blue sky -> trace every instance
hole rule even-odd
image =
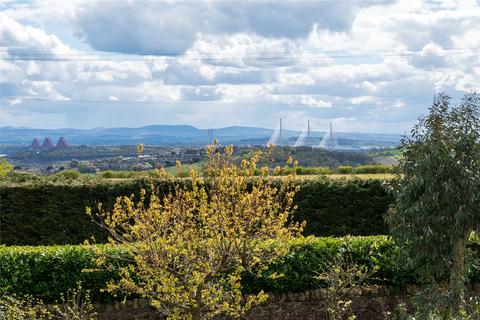
[[[403,133],[409,130],[419,115],[425,113],[435,93],[443,90],[456,98],[480,88],[480,1],[355,0],[195,1],[66,1],[62,0],[18,1],[0,0],[0,53],[1,125],[52,128],[66,127],[81,128],[149,125],[154,124],[188,124],[203,128],[235,125],[275,127],[280,116],[289,129],[302,129],[309,118],[314,130],[325,130],[331,121],[337,131]]]

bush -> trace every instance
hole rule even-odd
[[[106,171],[105,171],[98,173],[102,178],[109,179],[123,179],[134,178],[140,174],[138,172],[130,171],[116,171],[108,170]]]
[[[333,172],[327,167],[298,167],[296,170],[297,175],[325,175],[330,174]]]
[[[97,301],[113,300],[113,296],[101,291],[110,279],[118,279],[117,266],[124,265],[130,261],[130,255],[126,251],[105,246],[68,246],[8,247],[2,246],[0,252],[0,290],[7,294],[29,295],[51,302],[59,298],[60,294],[76,287],[78,281],[82,281],[83,290],[90,290],[93,299]],[[261,276],[257,276],[253,273],[245,273],[242,278],[243,293],[249,293],[261,291],[279,293],[288,292],[299,292],[317,288],[324,285],[320,279],[319,274],[326,262],[340,252],[348,254],[353,263],[364,266],[373,271],[370,283],[382,285],[390,285],[400,288],[406,284],[417,284],[417,278],[413,271],[404,270],[394,263],[394,257],[397,249],[389,238],[384,236],[369,237],[317,238],[312,237],[295,239],[290,244],[289,252],[268,266]],[[480,249],[478,243],[470,242],[469,259],[471,263],[467,264],[467,281],[480,282],[480,267],[479,263]],[[107,263],[112,269],[98,269],[93,259],[100,254],[98,248],[106,250]]]
[[[352,166],[338,166],[337,168],[337,172],[341,174],[350,174],[354,172],[354,170]]]
[[[53,246],[47,247],[43,246],[31,247],[8,247],[2,246],[0,251],[0,292],[7,294],[14,294],[18,296],[30,295],[48,302],[53,302],[59,299],[61,293],[66,293],[69,289],[76,288],[80,280],[85,290],[91,290],[92,298],[99,301],[112,300],[111,296],[101,291],[109,280],[119,278],[116,269],[97,269],[94,259],[98,254],[95,246]],[[126,260],[130,256],[125,251],[104,247],[113,266],[124,265]]]
[[[101,177],[107,179],[115,178],[115,175],[113,171],[109,170],[101,172],[97,173],[100,174]]]
[[[2,157],[0,157],[0,177],[8,174],[13,171],[13,165],[10,164],[7,160]]]
[[[55,174],[55,176],[56,176],[62,179],[71,180],[76,180],[80,178],[81,177],[81,173],[76,170],[67,170]]]
[[[390,173],[395,173],[395,168],[394,166],[384,165],[361,165],[363,166],[358,166],[354,168],[353,172],[357,174],[371,174]]]
[[[82,175],[81,179],[67,181],[47,182],[40,177],[33,183],[0,183],[0,220],[2,224],[2,231],[0,235],[0,243],[11,245],[28,245],[79,244],[93,235],[98,242],[104,242],[108,236],[106,232],[89,220],[85,213],[85,207],[96,208],[99,201],[107,209],[111,209],[117,197],[123,195],[138,194],[141,188],[150,189],[150,179],[110,181]],[[341,179],[335,180],[320,178],[315,180],[298,181],[302,187],[294,198],[298,208],[295,214],[297,220],[307,222],[304,234],[319,236],[370,235],[387,234],[388,230],[382,219],[393,199],[387,193],[380,180]],[[172,186],[168,182],[155,180],[156,184],[162,192],[169,192]]]
[[[338,173],[343,174],[392,174],[397,172],[398,168],[394,166],[384,165],[362,165],[358,166],[338,166],[336,170]]]

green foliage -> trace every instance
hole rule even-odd
[[[0,293],[0,319],[7,320],[92,320],[96,319],[96,314],[91,299],[90,292],[83,290],[80,282],[76,288],[68,289],[68,292],[60,294],[60,300],[52,304],[48,305],[40,299],[34,298],[31,294],[20,296],[15,294],[9,295],[5,294],[4,292]]]
[[[263,168],[261,176],[253,178],[260,153],[242,161],[240,166],[232,162],[233,146],[228,146],[221,150],[216,143],[206,147],[207,155],[203,178],[199,178],[195,169],[190,174],[191,185],[184,184],[164,170],[159,172],[162,178],[172,182],[173,190],[169,193],[153,190],[147,203],[143,189],[139,200],[127,196],[117,198],[113,211],[100,210],[100,214],[92,215],[89,207],[86,212],[110,232],[109,244],[126,248],[134,257],[136,266],[128,266],[120,270],[121,281],[109,283],[108,290],[124,289],[150,300],[152,305],[169,319],[211,319],[221,316],[238,318],[253,306],[266,300],[264,292],[242,298],[241,276],[243,272],[261,268],[287,251],[287,246],[280,247],[301,234],[303,224],[293,223],[291,218],[294,210],[293,198],[299,187],[295,183],[295,164],[293,172],[272,184],[267,167]],[[266,251],[263,245],[268,242],[274,242],[278,245]],[[99,266],[103,266],[104,262],[100,257]]]
[[[388,229],[383,220],[384,215],[393,201],[391,195],[387,194],[384,184],[381,180],[345,179],[334,180],[326,178],[319,178],[315,180],[302,181],[300,191],[296,194],[295,202],[298,207],[295,216],[298,221],[307,221],[304,231],[304,235],[327,236],[364,235],[375,235],[388,234]]]
[[[299,175],[325,175],[330,174],[333,172],[327,167],[297,167],[296,170],[296,174]]]
[[[7,160],[2,157],[0,157],[0,177],[3,176],[4,176],[13,171],[13,165],[10,164]]]
[[[9,180],[0,183],[0,192],[2,231],[0,235],[0,243],[11,245],[68,244],[79,244],[93,235],[98,242],[106,241],[107,233],[88,219],[84,212],[86,207],[96,208],[97,202],[101,202],[106,210],[111,209],[118,196],[134,194],[138,195],[141,188],[149,190],[151,180],[145,179],[111,180],[82,175],[81,179],[73,180],[46,178],[40,176],[13,172],[16,183]],[[335,180],[320,178],[315,180],[299,181],[301,188],[294,200],[298,207],[295,216],[298,221],[306,221],[305,235],[327,236],[388,234],[388,230],[383,221],[383,217],[392,201],[380,180],[341,179]],[[153,180],[156,187],[163,192],[171,190],[172,186],[168,181]]]
[[[81,177],[81,173],[79,171],[75,170],[67,170],[54,174],[58,177],[62,179],[69,180],[76,180],[80,178]]]
[[[354,168],[353,173],[358,174],[368,174],[387,173],[395,173],[396,169],[394,166],[384,165],[361,165],[363,166],[358,166]]]
[[[276,146],[269,154],[264,156],[259,163],[259,166],[267,165],[271,168],[284,165],[290,156],[291,157],[298,161],[300,166],[307,167],[317,167],[321,166],[325,167],[334,168],[340,165],[346,165],[355,166],[359,165],[370,164],[374,162],[372,158],[363,152],[353,151],[328,150],[324,149],[307,147],[288,147],[284,146],[280,147]]]
[[[391,156],[397,158],[395,159],[399,159],[401,158],[403,154],[403,150],[401,148],[397,148],[391,149],[392,148],[387,148],[385,149],[372,149],[367,152],[368,155],[372,157],[381,156]]]
[[[51,308],[54,315],[54,319],[77,320],[92,320],[96,319],[97,314],[92,303],[91,299],[91,295],[89,290],[84,290],[82,286],[81,282],[78,282],[76,288],[70,289],[65,293],[60,293],[60,300],[55,302],[55,305]]]
[[[359,287],[367,282],[375,270],[364,265],[359,265],[353,261],[348,250],[341,250],[334,256],[325,261],[324,265],[321,269],[317,278],[322,281],[325,285],[322,296],[324,297],[320,302],[324,311],[324,318],[327,320],[342,320],[344,319],[353,320],[357,318],[352,307],[352,299],[361,295],[361,291]]]
[[[78,282],[83,283],[83,288],[90,291],[94,300],[111,300],[112,296],[100,291],[106,286],[106,282],[112,279],[118,279],[118,268],[126,264],[131,257],[126,251],[121,249],[103,248],[108,254],[111,269],[98,269],[95,260],[99,253],[95,246],[62,246],[10,247],[0,246],[0,294],[23,296],[30,295],[43,300],[48,304],[60,299],[62,293],[66,293],[69,289],[76,288]]]
[[[9,173],[4,176],[0,176],[0,180],[1,184],[5,185],[22,184],[26,183],[30,184],[34,184],[39,183],[45,180],[45,179],[44,175],[27,172],[14,171]]]
[[[279,169],[277,168],[269,169],[269,171],[272,175],[275,174],[280,174],[284,175],[289,174],[294,170],[295,170],[296,175],[326,175],[331,174],[333,173],[331,169],[327,167],[303,167],[299,166],[294,169],[290,168],[283,168]],[[257,176],[261,175],[261,169],[257,167],[253,173]]]
[[[134,178],[138,176],[138,172],[132,171],[117,171],[107,170],[98,173],[102,178],[109,179],[121,179]]]
[[[386,312],[385,320],[476,320],[480,319],[480,299],[477,297],[469,297],[463,299],[458,310],[453,315],[446,309],[448,296],[443,295],[439,295],[437,289],[433,289],[418,294],[413,297],[411,310],[409,311],[404,303],[397,305],[393,311]]]
[[[266,292],[299,292],[325,286],[320,273],[328,262],[339,253],[347,254],[351,262],[365,267],[372,272],[368,282],[374,284],[386,284],[400,287],[408,283],[418,283],[418,279],[413,271],[408,271],[396,264],[395,255],[398,249],[387,236],[372,236],[370,237],[321,238],[306,237],[293,240],[289,245],[289,252],[271,263],[261,275],[255,273],[245,273],[242,277],[242,284],[245,293],[258,292],[262,289]],[[102,253],[93,246],[78,246],[72,246],[0,247],[0,290],[7,294],[16,293],[20,295],[30,294],[47,302],[53,302],[59,299],[61,293],[75,287],[80,280],[84,290],[90,290],[94,301],[113,299],[110,295],[101,291],[110,279],[118,279],[117,268],[130,262],[131,257],[125,250],[102,246],[108,252],[106,265],[112,265],[112,269],[103,268],[99,270],[94,260]],[[476,242],[470,242],[470,256],[474,253],[477,257],[467,266],[467,279],[471,282],[480,282],[480,245]]]
[[[350,166],[338,166],[336,170],[338,173],[343,174],[369,174],[390,173],[395,173],[397,170],[397,168],[393,166],[383,165],[361,165],[356,167]]]
[[[348,254],[353,263],[364,266],[373,271],[369,281],[378,284],[391,284],[399,286],[416,281],[407,272],[403,271],[394,264],[393,259],[395,248],[392,242],[383,236],[368,237],[322,238],[302,238],[294,240],[291,244],[289,253],[270,265],[267,270],[259,277],[252,275],[246,275],[245,284],[246,290],[256,292],[262,289],[268,292],[299,292],[326,286],[325,281],[319,276],[321,271],[325,269],[325,265],[331,263],[338,253]]]
[[[399,166],[402,173],[398,178],[394,188],[396,204],[387,217],[393,237],[400,248],[400,256],[407,267],[418,270],[420,276],[433,281],[438,281],[438,277],[446,272],[450,275],[450,291],[458,297],[451,301],[460,301],[463,285],[465,246],[472,232],[480,229],[480,100],[477,94],[466,95],[460,105],[454,107],[450,106],[450,98],[443,93],[435,98],[428,115],[420,120],[411,132],[412,138],[404,138],[403,145],[404,154]],[[455,309],[458,303],[451,305]]]
[[[14,295],[4,295],[0,295],[0,319],[5,320],[46,320],[51,318],[51,314],[48,309],[46,305],[41,301],[30,296],[26,296],[18,298]]]
[[[338,173],[345,174],[350,174],[354,172],[354,170],[352,166],[338,166],[336,170],[337,170]]]

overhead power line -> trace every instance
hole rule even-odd
[[[121,103],[130,104],[139,104],[162,105],[173,105],[180,104],[185,105],[196,104],[201,105],[207,104],[211,105],[215,104],[242,105],[257,105],[261,104],[266,105],[291,104],[295,104],[292,102],[281,101],[277,102],[265,102],[261,101],[255,102],[222,101],[212,100],[206,101],[208,100],[172,101],[154,101],[132,100],[112,100],[70,99],[57,99],[45,98],[17,97],[5,98],[4,96],[3,100],[9,100],[13,101],[17,99],[27,101],[47,102],[70,103],[80,103],[117,104]]]
[[[199,61],[220,61],[243,60],[281,60],[300,59],[313,60],[336,59],[373,58],[389,57],[408,56],[442,56],[465,55],[480,53],[480,48],[454,48],[450,49],[445,49],[440,52],[434,52],[390,50],[367,51],[349,52],[331,51],[319,52],[315,54],[306,52],[293,52],[289,53],[275,52],[249,53],[242,52],[234,53],[224,53],[212,54],[208,56],[200,54],[163,54],[135,56],[129,56],[114,54],[108,54],[104,53],[100,54],[50,53],[12,53],[6,52],[0,53],[0,60],[9,61],[61,61],[59,62],[71,61],[150,61],[176,58],[177,59]],[[110,58],[105,58],[105,56],[113,56]]]
[[[69,103],[114,104],[118,104],[122,103],[127,104],[138,104],[161,105],[189,105],[193,104],[202,105],[242,105],[246,106],[269,105],[307,105],[299,101],[262,101],[248,102],[230,101],[208,100],[160,101],[129,100],[109,100],[87,99],[60,99],[46,98],[24,97],[4,97],[0,99],[12,101],[18,100],[29,101],[46,102]],[[384,97],[378,100],[389,103],[395,102],[399,99]],[[368,105],[375,106],[374,104],[370,103],[361,105],[365,106]],[[401,100],[411,100],[407,98]]]
[[[178,53],[156,51],[136,53],[118,52],[103,52],[105,51],[85,53],[68,51],[69,52],[63,52],[57,51],[53,52],[49,51],[40,51],[28,52],[29,47],[5,47],[0,49],[0,53],[8,53],[22,55],[91,55],[95,56],[108,55],[125,55],[148,56],[185,56],[203,54],[215,54],[213,53],[203,52],[192,52]],[[348,53],[353,54],[360,53],[364,54],[369,53],[384,52],[405,53],[420,52],[425,48],[423,46],[418,48],[404,49],[348,49],[326,50],[302,50],[266,51],[244,51],[228,52],[214,53],[217,55],[237,55],[242,54],[261,55],[284,54],[332,54],[337,53],[344,54]],[[441,47],[442,51],[471,50],[479,50],[480,47]]]

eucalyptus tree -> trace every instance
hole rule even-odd
[[[435,97],[428,115],[421,117],[411,132],[410,137],[404,137],[402,144],[404,153],[399,165],[401,172],[393,186],[397,204],[389,211],[386,220],[390,227],[392,236],[399,248],[401,260],[408,267],[415,269],[424,280],[437,282],[448,274],[448,301],[447,313],[455,313],[462,299],[464,290],[464,260],[467,241],[474,231],[480,230],[480,117],[479,95],[474,93],[466,94],[459,105],[451,106],[451,97],[442,93]]]

